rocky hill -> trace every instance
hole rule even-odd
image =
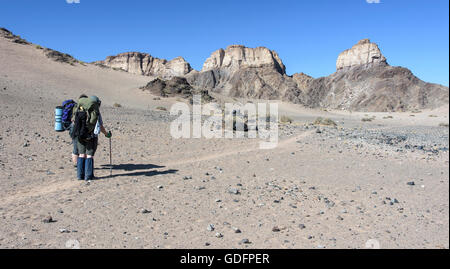
[[[350,49],[346,50],[339,54],[336,64],[336,69],[339,70],[350,67],[354,66],[367,64],[374,63],[386,63],[386,58],[382,54],[376,43],[371,43],[369,39],[361,40],[355,45]]]
[[[85,64],[71,56],[71,55],[64,53],[48,48],[41,47],[40,45],[36,45],[24,39],[17,35],[15,35],[10,31],[4,28],[0,28],[0,37],[10,41],[11,42],[18,44],[29,46],[34,46],[38,49],[42,51],[46,57],[54,61],[65,63],[73,65],[78,64]]]
[[[295,83],[285,72],[285,67],[277,53],[264,47],[250,48],[240,45],[233,45],[228,47],[224,50],[220,49],[214,52],[205,62],[201,72],[192,72],[186,76],[191,85],[229,96],[269,99],[281,99],[285,92],[296,87]]]
[[[293,77],[301,94],[292,92],[285,96],[287,101],[304,104],[311,107],[322,107],[338,109],[365,111],[402,111],[427,108],[435,108],[449,104],[449,88],[441,85],[424,82],[413,75],[411,71],[405,68],[390,66],[376,44],[372,43],[367,39],[360,41],[350,49],[343,52],[339,55],[336,64],[337,71],[329,76],[316,79],[303,75],[294,74]]]
[[[193,95],[197,94],[202,96],[202,100],[206,102],[210,102],[213,98],[208,94],[208,91],[204,90],[199,90],[192,87],[184,77],[172,77],[171,79],[165,80],[160,78],[156,78],[151,81],[141,88],[141,89],[145,91],[149,91],[153,94],[163,97],[181,97],[187,99],[192,103]]]

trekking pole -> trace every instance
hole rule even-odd
[[[111,154],[112,150],[111,142],[112,144],[111,140],[111,136],[109,139],[109,149],[110,165],[110,177],[112,177],[112,152]]]

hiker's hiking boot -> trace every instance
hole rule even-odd
[[[78,180],[84,180],[85,178],[85,158],[82,158],[78,157],[77,162],[77,176]]]

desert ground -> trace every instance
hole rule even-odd
[[[385,113],[315,110],[280,102],[280,115],[291,117],[293,123],[280,123],[279,142],[275,149],[260,150],[258,139],[173,139],[168,131],[173,117],[157,107],[169,108],[176,98],[156,98],[138,88],[149,82],[150,78],[85,64],[71,65],[50,60],[34,47],[15,44],[0,38],[0,248],[66,248],[78,241],[81,248],[366,248],[366,242],[377,242],[381,248],[449,248],[449,148],[448,106],[433,110]],[[95,159],[96,178],[89,186],[76,179],[76,172],[71,161],[71,140],[67,132],[54,132],[54,108],[66,99],[75,99],[82,93],[99,96],[102,100],[101,111],[106,129],[112,130],[112,177],[109,168],[109,141],[102,135]],[[327,126],[313,123],[317,117],[330,118],[338,126]]]

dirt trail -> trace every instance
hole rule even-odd
[[[72,180],[66,181],[58,181],[49,185],[41,186],[36,186],[30,189],[18,190],[16,193],[8,195],[0,201],[0,205],[4,206],[5,205],[25,199],[32,197],[42,196],[47,194],[66,190],[72,188],[79,187],[82,182]],[[202,162],[234,155],[243,153],[247,153],[256,151],[260,151],[259,146],[259,142],[251,142],[249,148],[227,151],[214,154],[209,154],[192,158],[170,161],[164,165],[175,168],[179,168],[178,166],[199,162]],[[273,150],[278,150],[284,148],[293,143],[312,134],[312,130],[299,135],[279,141],[278,146]]]

